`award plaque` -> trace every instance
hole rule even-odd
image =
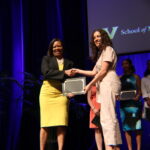
[[[130,90],[128,91],[121,91],[120,94],[120,100],[132,100],[136,95],[136,90]]]
[[[75,94],[73,95],[78,95],[85,94],[84,89],[84,88],[86,85],[86,78],[84,77],[78,77],[76,78],[72,78],[66,79],[62,85],[62,90],[64,95],[66,95],[70,93]]]

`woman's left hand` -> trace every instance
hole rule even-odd
[[[84,89],[85,93],[87,93],[91,88],[91,84],[87,84],[89,85],[86,85]]]
[[[115,95],[116,100],[120,101],[118,100],[120,100],[120,96],[119,95]]]
[[[140,97],[138,96],[137,96],[133,98],[133,100],[138,101]]]
[[[67,96],[69,98],[71,98],[75,96],[73,93],[68,93]]]
[[[150,99],[146,101],[148,106],[150,107]]]

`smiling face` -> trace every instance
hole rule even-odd
[[[53,55],[58,58],[62,58],[63,56],[62,57],[63,51],[63,47],[61,41],[55,41],[53,45]]]
[[[94,42],[96,46],[96,47],[100,47],[101,43],[102,45],[102,40],[101,35],[99,31],[95,31],[97,32],[94,32],[93,37]]]

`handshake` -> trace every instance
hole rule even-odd
[[[76,75],[78,72],[79,74],[79,69],[73,68],[72,69],[66,70],[65,69],[65,74],[70,77],[72,77]],[[75,96],[73,93],[67,93],[66,97],[67,96],[69,98],[71,98]]]
[[[65,74],[70,77],[75,76],[78,72],[79,74],[80,70],[75,68],[71,68],[73,69],[65,70]]]

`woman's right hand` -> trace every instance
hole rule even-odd
[[[68,69],[70,70],[65,70],[65,74],[70,77],[74,76],[75,74],[76,73],[72,72],[72,69]]]
[[[100,114],[100,110],[95,108],[93,109],[92,109],[95,114],[95,115],[99,116]]]

